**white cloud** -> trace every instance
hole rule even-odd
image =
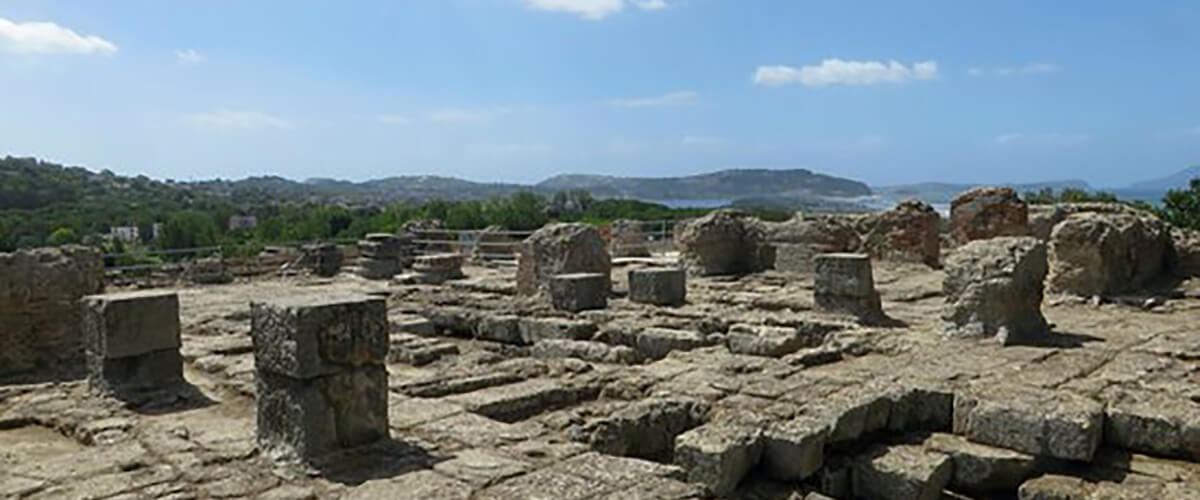
[[[681,139],[680,143],[685,146],[694,146],[698,147],[724,145],[727,141],[719,137],[703,136],[686,136]]]
[[[385,114],[377,116],[377,120],[383,123],[392,124],[407,124],[412,121],[407,117],[402,115],[392,114]]]
[[[1029,75],[1052,73],[1060,71],[1061,67],[1056,64],[1040,62],[1038,63],[1030,63],[1022,66],[1004,67],[993,67],[989,68],[979,67],[972,67],[967,70],[967,75],[973,77],[981,77],[985,76],[1000,77],[1005,77]]]
[[[643,10],[660,10],[668,8],[669,6],[666,1],[662,0],[641,0],[634,2],[638,7]]]
[[[202,63],[206,60],[204,55],[193,49],[188,49],[184,50],[176,50],[175,53],[176,63],[180,65],[194,65]]]
[[[752,81],[758,85],[775,87],[799,83],[808,87],[822,87],[834,85],[850,85],[857,86],[890,83],[896,84],[916,80],[927,80],[936,78],[939,72],[936,61],[914,62],[910,67],[894,60],[885,62],[879,61],[849,61],[834,58],[823,60],[820,64],[804,66],[799,68],[783,65],[757,67]]]
[[[110,55],[118,51],[118,47],[108,40],[95,36],[83,36],[74,31],[51,22],[15,22],[0,17],[0,50],[21,54],[39,55],[64,53],[71,54],[93,54]]]
[[[251,111],[218,110],[212,112],[191,114],[184,117],[185,121],[198,128],[212,130],[235,131],[250,131],[272,129],[289,129],[294,128],[294,124],[286,120],[263,112]]]
[[[693,91],[674,91],[659,96],[647,97],[614,99],[607,101],[610,106],[626,108],[639,108],[658,107],[687,104],[695,101],[701,95]]]
[[[524,5],[531,9],[558,12],[564,12],[577,15],[587,20],[601,20],[624,9],[625,5],[624,0],[523,0]]]
[[[513,109],[500,107],[498,108],[472,109],[458,108],[444,108],[433,110],[428,113],[428,118],[434,122],[452,124],[479,124],[488,122],[498,117],[512,113]]]
[[[993,140],[996,145],[1006,147],[1073,147],[1082,145],[1091,141],[1091,137],[1085,134],[1071,133],[1037,133],[1033,134],[1023,133],[1007,133],[996,136]]]

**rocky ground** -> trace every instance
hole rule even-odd
[[[1105,303],[1048,296],[1042,310],[1056,333],[1040,345],[1001,346],[993,342],[941,337],[942,273],[918,264],[876,264],[875,277],[889,320],[875,327],[812,311],[812,278],[769,271],[738,279],[690,278],[686,306],[654,307],[625,300],[626,271],[654,260],[621,258],[613,268],[614,293],[607,309],[574,314],[555,312],[544,301],[516,296],[515,268],[465,267],[467,278],[440,285],[392,285],[343,274],[334,279],[279,278],[179,289],[186,376],[193,390],[151,401],[123,402],[90,396],[83,382],[0,387],[0,497],[28,499],[549,499],[560,500],[726,498],[739,499],[798,499],[817,491],[837,499],[1200,499],[1200,339],[1193,327],[1200,319],[1200,300],[1187,292],[1143,306],[1141,298]],[[269,463],[255,448],[254,366],[248,302],[258,299],[333,289],[387,295],[392,328],[389,370],[391,440],[302,467]]]

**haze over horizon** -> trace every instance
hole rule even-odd
[[[531,183],[564,172],[647,177],[686,175],[728,168],[802,168],[872,184],[1014,182],[1083,179],[1100,188],[1164,176],[1200,162],[1200,70],[1189,63],[1200,43],[1200,4],[1193,2],[1116,3],[1019,1],[969,4],[957,1],[822,3],[691,0],[468,0],[330,3],[258,2],[9,0],[0,9],[0,155],[28,156],[125,174],[188,180],[274,175],[297,179],[325,177],[358,181],[391,176],[432,174],[484,181]]]

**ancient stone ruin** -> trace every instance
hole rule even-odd
[[[384,364],[388,353],[386,309],[383,299],[348,295],[334,296],[313,295],[291,297],[251,303],[257,407],[257,444],[273,458],[311,459],[336,450],[368,444],[388,437],[387,371]]]
[[[84,309],[82,325],[88,371],[88,380],[92,387],[105,392],[121,393],[160,388],[168,388],[183,382],[180,334],[179,304],[177,293],[146,291],[87,296],[82,299]]]
[[[406,266],[409,257],[403,240],[395,235],[383,233],[373,233],[366,236],[358,242],[359,256],[356,263],[356,270],[358,275],[364,278],[374,280],[384,280],[389,279]]]
[[[731,276],[682,273],[684,264],[744,262],[770,254],[738,240],[739,259],[717,259],[712,233],[751,235],[755,245],[793,244],[769,225],[743,215],[714,215],[689,231],[692,255],[610,260],[603,239],[587,225],[546,226],[522,245],[518,266],[460,262],[465,277],[440,283],[364,280],[347,273],[325,278],[304,273],[240,278],[235,283],[140,291],[111,284],[103,295],[100,255],[77,248],[0,254],[0,498],[408,500],[702,500],[1155,500],[1200,498],[1200,347],[1192,327],[1200,318],[1200,282],[1186,276],[1178,259],[1196,253],[1189,236],[1155,230],[1161,222],[1115,209],[1067,214],[1045,241],[1029,236],[990,236],[945,249],[944,268],[862,253],[863,234],[902,234],[902,225],[881,214],[793,219],[821,228],[849,224],[858,254],[822,251],[805,270],[749,266]],[[1057,260],[1075,267],[1097,261],[1106,286],[1146,276],[1136,293],[1153,304],[1048,293]],[[180,378],[203,398],[163,391],[142,399],[123,398],[113,389],[131,385],[151,392]],[[1096,234],[1098,253],[1054,251],[1055,242],[1089,242],[1077,234]],[[889,247],[919,248],[925,237],[888,236]],[[930,220],[915,204],[903,220]]]
[[[343,254],[336,244],[328,243],[304,245],[303,254],[300,260],[292,267],[312,269],[313,274],[323,277],[333,277],[339,273],[343,264]]]
[[[814,301],[817,308],[829,312],[849,314],[867,321],[877,320],[883,317],[879,293],[875,289],[870,257],[864,254],[832,253],[815,256],[814,272]]]
[[[611,257],[650,257],[651,253],[648,244],[647,235],[642,231],[642,222],[622,219],[614,221],[611,225],[609,250]]]
[[[717,210],[687,224],[675,237],[681,252],[681,261],[689,273],[700,276],[733,275],[752,273],[771,268],[774,264],[773,247],[766,242],[766,230],[762,223],[749,217],[745,213],[734,210]]]
[[[999,237],[993,239],[973,241],[959,248],[947,263],[943,289],[946,296],[946,307],[942,317],[947,322],[946,333],[952,336],[983,337],[995,337],[1003,343],[1038,342],[1048,335],[1049,328],[1041,312],[1044,280],[1047,274],[1046,245],[1034,237]]]
[[[900,203],[892,210],[860,217],[858,225],[862,229],[861,244],[857,251],[867,254],[873,259],[901,262],[911,262],[922,263],[935,268],[940,267],[940,216],[929,204],[916,200],[908,200]]]
[[[1025,236],[1031,234],[1028,206],[1011,188],[977,188],[958,195],[951,202],[951,213],[952,237],[955,243],[962,244],[979,239],[985,239],[1000,236]]]
[[[1090,296],[1116,294],[1140,290],[1165,270],[1171,242],[1170,235],[1162,222],[1151,216],[1120,213],[1112,214],[1086,212],[1070,215],[1055,226],[1050,236],[1049,276],[1046,283],[1050,292]]]
[[[517,291],[524,295],[532,295],[546,290],[553,275],[572,273],[599,273],[608,277],[611,270],[611,258],[607,250],[605,242],[594,227],[584,224],[571,224],[561,223],[546,226],[534,233],[524,241],[518,262],[517,277]]]
[[[103,291],[103,263],[99,252],[90,248],[69,246],[58,249],[23,250],[11,253],[0,253],[0,365],[0,383],[7,381],[35,381],[77,376],[85,372],[83,340],[79,333],[82,316],[79,300],[84,296]]]

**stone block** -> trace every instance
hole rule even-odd
[[[883,316],[880,297],[874,286],[870,258],[864,254],[833,253],[817,255],[814,260],[814,301],[817,308],[824,311],[836,313],[849,314],[861,319],[876,319]]]
[[[688,351],[713,344],[706,336],[699,332],[687,330],[680,330],[654,327],[637,330],[633,330],[616,328],[605,330],[603,335],[609,343],[624,345],[631,347],[641,355],[650,359],[660,359],[666,357],[671,351]]]
[[[82,300],[85,308],[83,328],[86,348],[91,355],[106,359],[122,358],[141,355],[164,349],[178,349],[180,345],[180,328],[178,295],[173,292],[160,292],[148,291],[86,296]]]
[[[519,328],[522,341],[527,344],[534,344],[542,340],[591,340],[597,330],[596,324],[591,321],[562,318],[521,318],[519,322]]]
[[[642,268],[628,271],[629,299],[635,302],[667,306],[673,306],[682,305],[686,299],[686,271],[682,268]]]
[[[768,426],[763,435],[763,463],[767,472],[772,478],[782,481],[797,481],[809,478],[823,466],[825,440],[829,432],[828,423],[815,419],[802,416]]]
[[[954,432],[974,442],[1010,449],[1034,455],[1089,462],[1102,441],[1104,422],[1103,406],[1095,400],[1068,392],[1013,385],[1002,385],[957,392],[954,403]]]
[[[593,309],[603,309],[607,307],[609,284],[609,277],[599,273],[571,273],[552,276],[549,281],[549,293],[552,305],[559,310],[574,312]]]
[[[600,385],[564,382],[548,379],[532,379],[516,383],[485,388],[466,393],[449,396],[445,400],[459,405],[471,412],[504,422],[515,422],[546,411],[572,405],[584,400],[594,399],[600,393]]]
[[[514,315],[483,315],[479,319],[476,325],[476,333],[475,337],[479,339],[511,344],[522,344],[524,342],[519,329],[519,317]]]
[[[1164,394],[1139,391],[1121,391],[1110,397],[1106,410],[1105,442],[1109,445],[1140,453],[1196,461],[1200,461],[1200,404],[1185,398]]]
[[[856,497],[877,500],[937,500],[941,498],[943,489],[949,484],[953,474],[953,464],[949,456],[913,445],[876,446],[854,458],[851,475],[853,492]]]
[[[675,445],[676,436],[701,425],[710,406],[702,401],[688,398],[670,397],[666,398],[650,398],[637,401],[609,415],[580,427],[572,429],[569,433],[572,439],[590,444],[594,450],[609,454],[654,459],[670,457]]]
[[[561,274],[582,273],[596,273],[604,275],[607,283],[611,270],[611,258],[606,243],[597,229],[591,225],[579,223],[557,223],[545,226],[528,237],[522,244],[518,260],[517,281],[517,292],[522,295],[532,295],[546,291],[553,276]],[[606,293],[610,288],[610,283],[606,285]]]
[[[1085,480],[1074,477],[1058,475],[1047,475],[1024,482],[1018,489],[1018,500],[1091,500],[1091,485]]]
[[[954,474],[950,484],[955,490],[969,493],[1008,492],[1015,491],[1023,482],[1036,474],[1041,463],[1039,459],[1031,455],[1011,450],[973,443],[960,436],[935,432],[923,442],[924,448],[946,454],[952,458]]]
[[[87,366],[89,385],[98,390],[109,392],[161,388],[167,388],[184,382],[183,371],[183,360],[178,348],[168,348],[138,355],[119,358],[106,358],[89,354],[87,358]]]
[[[386,302],[384,298],[353,294],[323,295],[312,294],[278,298],[251,303],[252,332],[256,367],[260,372],[265,371],[301,379],[337,373],[352,368],[386,363],[389,347]]]
[[[576,358],[584,361],[605,363],[624,364],[634,364],[640,360],[640,356],[632,348],[625,346],[613,346],[600,342],[592,341],[557,339],[540,340],[532,346],[531,353],[534,357],[543,358]]]
[[[274,459],[310,459],[332,451],[368,444],[388,437],[388,407],[387,370],[381,365],[366,365],[330,375],[307,379],[297,379],[289,376],[261,370],[257,373],[257,442],[266,455]]]
[[[726,341],[727,346],[732,353],[769,357],[781,357],[804,348],[815,347],[821,344],[829,330],[818,325],[804,328],[763,326],[756,326],[740,324],[730,326]]]
[[[942,315],[947,335],[966,337],[994,337],[1004,344],[1043,342],[1049,333],[1049,327],[1041,312],[1043,284],[1047,269],[1045,244],[1034,237],[997,237],[989,239],[973,241],[961,247],[948,258],[943,286],[946,300]]]
[[[674,462],[687,470],[687,481],[706,485],[712,495],[719,497],[727,497],[733,492],[749,471],[758,464],[762,453],[762,432],[757,428],[728,424],[706,424],[688,431],[678,436],[675,441]]]

